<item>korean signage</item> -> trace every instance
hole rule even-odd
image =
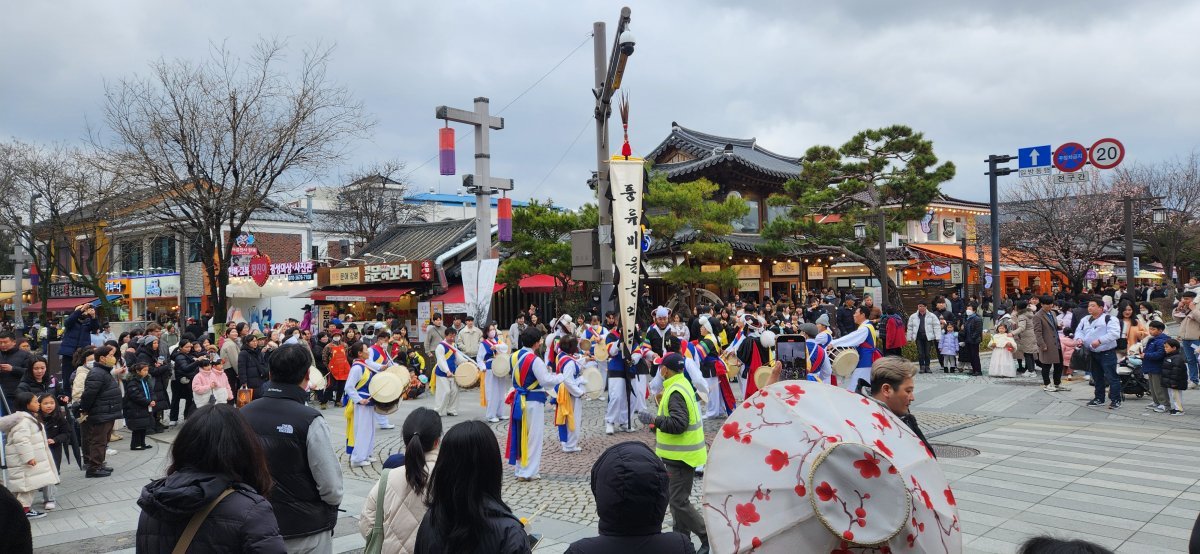
[[[761,278],[761,266],[757,265],[734,265],[733,268],[737,273],[737,277],[740,279],[757,279]]]
[[[235,244],[231,250],[231,256],[253,256],[258,254],[258,248],[255,243],[255,239],[253,235],[249,233],[243,233],[235,238]]]
[[[51,298],[96,297],[95,292],[89,288],[68,283],[56,283],[50,285],[49,294]]]
[[[774,262],[772,265],[772,276],[800,276],[800,264],[797,260],[796,262],[789,261],[787,262]]]
[[[111,279],[107,281],[106,280],[105,289],[108,294],[117,294],[126,295],[130,293],[131,289],[131,284],[130,279]]]
[[[289,281],[299,281],[312,280],[315,273],[315,264],[309,260],[305,262],[288,262],[274,263],[270,264],[269,273],[270,276],[287,276]],[[229,267],[229,275],[232,277],[245,277],[250,275],[250,265],[233,265]]]
[[[824,280],[824,267],[817,265],[811,265],[807,267],[807,278],[810,280]]]
[[[411,282],[422,281],[432,281],[434,274],[433,263],[431,260],[401,262],[342,267],[318,268],[317,278],[319,286],[329,286]]]

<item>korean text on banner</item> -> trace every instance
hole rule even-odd
[[[616,291],[623,349],[625,354],[633,351],[642,259],[642,228],[644,180],[643,160],[636,158],[623,159],[623,157],[610,160],[610,178],[613,201],[613,227],[614,261],[617,278]]]

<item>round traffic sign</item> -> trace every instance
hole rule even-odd
[[[1053,163],[1056,168],[1063,172],[1074,172],[1079,170],[1085,165],[1088,160],[1088,154],[1083,145],[1075,142],[1068,142],[1058,147],[1054,153],[1053,158]]]
[[[1095,142],[1089,151],[1089,157],[1094,167],[1098,169],[1110,169],[1120,164],[1125,154],[1125,150],[1123,144],[1116,139],[1110,138],[1104,138]]]

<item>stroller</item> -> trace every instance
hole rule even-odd
[[[1116,371],[1121,384],[1122,395],[1133,395],[1141,399],[1149,390],[1148,380],[1141,371],[1141,367],[1142,361],[1140,357],[1130,356],[1119,362]]]

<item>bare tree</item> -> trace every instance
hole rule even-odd
[[[101,300],[103,311],[111,313],[112,306],[108,303],[105,288],[111,263],[106,227],[122,220],[131,202],[118,175],[108,171],[92,156],[80,150],[59,145],[47,147],[17,142],[0,145],[0,218],[11,223],[12,238],[16,239],[31,258],[31,265],[39,276],[38,291],[42,302],[41,317],[44,322],[47,315],[46,305],[52,285],[65,284],[79,288],[82,293],[96,296]],[[31,210],[37,220],[31,225],[24,225],[24,221],[30,218]]]
[[[403,162],[387,162],[366,167],[353,174],[349,183],[336,188],[336,210],[321,214],[321,225],[324,230],[352,237],[357,249],[372,241],[391,225],[413,221],[421,207],[404,201],[411,191],[410,186],[397,180],[406,167]]]
[[[159,60],[151,64],[150,76],[124,79],[106,89],[105,119],[116,140],[110,147],[94,140],[106,152],[106,159],[124,172],[132,183],[145,187],[157,200],[155,207],[147,209],[145,217],[181,235],[194,237],[203,261],[216,323],[226,320],[228,269],[235,238],[268,197],[285,193],[303,185],[343,158],[347,141],[364,136],[373,125],[360,104],[346,89],[332,83],[326,73],[332,51],[324,47],[305,51],[292,76],[284,70],[284,42],[263,40],[245,60],[222,46],[213,48],[211,59],[201,62]]]
[[[1028,264],[1064,274],[1075,294],[1082,291],[1087,272],[1105,253],[1105,249],[1121,237],[1121,189],[1092,169],[1087,182],[1073,185],[1054,184],[1048,177],[1022,179],[1019,185],[1005,193],[1001,225],[1001,244],[1028,258]]]
[[[1162,263],[1169,276],[1174,274],[1181,260],[1194,259],[1200,247],[1198,236],[1200,224],[1195,215],[1200,208],[1200,154],[1193,152],[1189,157],[1172,160],[1149,166],[1140,165],[1122,168],[1117,172],[1117,180],[1126,188],[1144,190],[1147,195],[1161,197],[1157,202],[1165,209],[1165,222],[1152,225],[1144,213],[1153,205],[1144,203],[1135,204],[1137,220],[1135,236],[1145,242],[1149,255]]]

